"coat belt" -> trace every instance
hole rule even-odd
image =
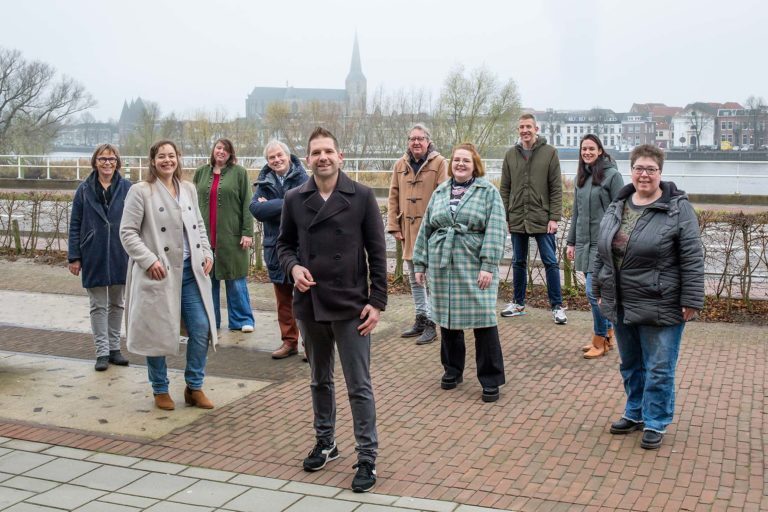
[[[439,268],[446,268],[452,261],[454,242],[456,234],[462,235],[467,234],[481,234],[483,231],[469,230],[467,226],[462,224],[455,224],[451,226],[442,227],[433,232],[429,240],[430,245],[436,248],[440,257]]]

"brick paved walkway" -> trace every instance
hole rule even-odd
[[[407,297],[394,297],[386,315],[387,325],[375,335],[372,366],[381,443],[377,492],[513,510],[768,510],[766,338],[766,329],[752,326],[692,323],[685,330],[678,371],[676,417],[659,451],[646,451],[639,448],[639,434],[611,436],[606,426],[622,412],[623,398],[616,351],[597,361],[581,359],[579,347],[588,339],[591,321],[587,313],[570,312],[568,326],[554,326],[548,312],[534,310],[524,317],[499,321],[508,382],[498,403],[482,404],[470,346],[465,382],[452,392],[439,389],[439,345],[418,347],[396,335],[411,318]],[[233,348],[219,351],[210,358],[209,373],[274,381],[271,385],[155,441],[139,441],[39,425],[0,420],[0,436],[300,482],[347,487],[355,460],[350,414],[342,379],[336,381],[339,400],[337,440],[343,456],[319,473],[304,474],[299,463],[313,443],[307,367],[297,358],[275,363],[264,354]],[[0,326],[0,349],[90,358],[93,350],[88,335]],[[21,289],[19,266],[0,278],[0,288]],[[46,290],[64,292],[55,279],[47,279]],[[58,275],[63,269],[43,270]]]

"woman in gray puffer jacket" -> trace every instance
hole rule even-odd
[[[616,199],[624,183],[614,160],[604,149],[599,137],[593,134],[587,134],[580,140],[580,155],[575,187],[570,227],[567,237],[567,257],[574,262],[575,270],[585,274],[586,282],[586,294],[591,307],[593,319],[593,334],[591,342],[582,348],[585,359],[593,359],[605,355],[612,346],[613,330],[610,322],[601,312],[596,299],[592,293],[593,265],[596,256],[600,223],[607,207]]]
[[[640,145],[631,152],[632,183],[621,190],[616,201],[609,206],[601,223],[597,255],[594,265],[593,293],[600,302],[601,310],[614,324],[621,361],[620,369],[628,399],[622,418],[611,425],[611,434],[624,434],[643,429],[641,448],[655,449],[660,446],[667,426],[673,419],[675,393],[674,378],[683,327],[704,305],[704,270],[703,253],[696,215],[685,193],[677,189],[674,183],[661,181],[664,153],[654,145]]]

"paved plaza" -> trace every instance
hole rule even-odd
[[[142,358],[130,355],[132,366],[95,373],[86,297],[78,281],[61,266],[3,261],[0,276],[0,499],[0,510],[159,511],[376,511],[413,510],[476,512],[488,508],[519,511],[589,511],[768,510],[768,384],[766,376],[768,333],[764,327],[694,322],[686,326],[678,369],[676,416],[658,452],[639,448],[640,433],[613,437],[607,425],[621,415],[624,398],[615,350],[596,360],[583,360],[579,347],[590,339],[591,314],[570,311],[567,326],[555,326],[548,311],[532,309],[527,316],[499,321],[507,378],[498,403],[482,403],[470,334],[465,382],[453,391],[441,391],[439,344],[420,347],[397,335],[413,319],[409,296],[393,296],[373,339],[372,373],[377,405],[380,450],[376,494],[356,495],[348,491],[355,461],[351,419],[341,372],[337,365],[338,422],[337,440],[342,456],[318,473],[304,473],[300,462],[314,443],[307,365],[297,357],[273,362],[268,352],[279,345],[274,319],[271,285],[251,284],[252,302],[258,320],[255,334],[223,333],[221,348],[209,354],[206,391],[217,405],[211,412],[183,407],[181,374],[173,375],[171,394],[178,403],[175,412],[154,410]],[[183,356],[168,359],[171,368],[183,368]]]

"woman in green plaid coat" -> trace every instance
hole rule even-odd
[[[462,382],[465,363],[464,329],[474,329],[478,378],[483,388],[482,399],[487,402],[497,401],[499,394],[499,386],[505,383],[503,363],[495,313],[498,287],[498,265],[502,257],[507,230],[503,205],[498,190],[484,178],[484,167],[474,145],[466,143],[454,147],[447,171],[451,179],[444,182],[434,191],[428,206],[415,244],[413,260],[415,275],[418,282],[429,282],[433,322],[441,326],[441,358],[445,371],[440,384],[443,389],[453,389]]]

